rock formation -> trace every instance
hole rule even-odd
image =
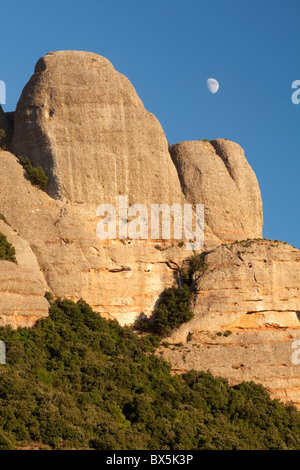
[[[300,327],[300,252],[286,243],[274,241],[250,239],[228,245],[224,244],[204,255],[205,271],[198,279],[195,273],[195,292],[193,308],[194,319],[188,324],[188,333],[200,330],[216,331],[223,328],[256,329],[275,327]],[[184,338],[184,330],[187,326],[183,326],[176,334],[181,336],[180,341]]]
[[[15,328],[19,326],[30,326],[39,319],[48,315],[49,304],[44,296],[46,288],[46,284],[37,262],[36,258],[28,242],[23,239],[4,221],[0,219],[0,232],[4,234],[16,250],[16,256],[18,260],[18,264],[8,261],[0,260],[0,321],[2,326],[8,324]]]
[[[150,313],[159,295],[165,286],[172,285],[174,278],[173,274],[176,266],[172,259],[186,256],[186,252],[183,248],[176,251],[176,246],[163,250],[158,250],[148,240],[100,240],[96,234],[97,220],[89,221],[81,208],[53,199],[30,183],[26,178],[22,167],[15,156],[8,152],[0,152],[0,201],[1,213],[22,238],[28,242],[32,251],[32,256],[37,260],[41,273],[45,280],[45,291],[52,292],[55,296],[68,297],[76,301],[83,297],[97,311],[107,316],[117,317],[121,323],[127,322],[131,323],[140,312]],[[6,305],[3,295],[0,286],[0,304]],[[40,309],[37,304],[36,315],[38,317]],[[12,262],[7,264],[15,270]],[[28,251],[28,263],[31,256]],[[2,318],[1,323],[8,322]],[[14,310],[18,311],[19,303]],[[15,290],[19,289],[16,282]],[[18,261],[19,251],[16,256]]]
[[[175,165],[169,153],[167,140],[159,123],[151,113],[147,112],[128,79],[115,70],[108,60],[93,53],[70,51],[49,53],[38,61],[33,75],[24,89],[15,112],[12,150],[16,155],[30,158],[35,165],[42,166],[50,178],[47,195],[31,185],[14,155],[2,151],[1,160],[0,189],[1,211],[23,238],[28,241],[47,284],[47,289],[57,296],[66,296],[75,300],[82,297],[98,312],[118,318],[121,323],[131,323],[141,313],[150,314],[161,291],[174,282],[174,271],[189,253],[184,247],[179,248],[180,240],[100,240],[95,233],[99,219],[96,214],[98,205],[105,203],[116,203],[117,196],[128,196],[128,205],[142,202],[148,209],[151,204],[198,203],[210,204],[212,200],[203,186],[199,195],[186,191],[185,173],[174,157]],[[232,143],[232,156],[240,182],[242,178],[240,167],[244,168],[244,178],[251,182],[254,199],[258,207],[261,202],[257,182],[239,146]],[[237,238],[246,233],[254,237],[261,230],[262,220],[260,212],[252,234],[246,211],[239,212],[240,224],[235,220],[230,230],[230,211],[226,226]],[[214,227],[215,216],[205,227],[205,246],[216,246],[223,240],[221,230]],[[250,191],[245,191],[241,188],[234,191],[234,197],[243,201],[246,208]],[[220,180],[219,174],[212,171],[205,181],[214,188]],[[209,144],[206,152],[208,159],[216,155],[213,147]],[[220,200],[216,198],[212,212],[220,213]],[[226,153],[230,153],[230,143],[225,142]],[[222,162],[224,173],[229,174]],[[243,225],[249,224],[244,232]]]
[[[96,311],[109,318],[117,318],[121,324],[132,324],[141,313],[150,315],[163,289],[173,285],[176,272],[190,253],[179,239],[134,238],[100,239],[95,232],[100,219],[96,208],[101,204],[113,204],[122,222],[135,220],[131,214],[127,217],[118,213],[118,196],[127,196],[127,205],[142,204],[149,210],[151,204],[204,204],[205,218],[203,251],[208,268],[203,276],[195,278],[194,319],[177,330],[169,340],[174,343],[183,342],[184,355],[180,347],[160,350],[178,371],[190,368],[206,369],[229,378],[232,382],[254,379],[268,386],[274,395],[300,403],[299,371],[291,362],[291,346],[298,337],[299,293],[299,252],[286,244],[253,240],[261,237],[263,224],[261,195],[256,177],[238,144],[225,140],[182,142],[168,149],[168,143],[158,120],[146,110],[128,79],[115,70],[108,60],[93,53],[73,51],[60,51],[47,54],[38,61],[33,75],[23,90],[13,118],[14,133],[9,151],[0,150],[0,230],[15,247],[18,264],[0,260],[0,325],[28,326],[47,314],[48,304],[43,294],[48,291],[58,297],[67,297],[75,301],[82,297]],[[20,156],[27,157],[37,166],[42,166],[50,180],[46,193],[32,185],[19,161]],[[7,114],[0,113],[0,124],[12,132],[12,126]],[[230,329],[231,335],[223,334]]]
[[[16,109],[15,122],[15,129],[12,146],[14,153],[27,156],[37,165],[41,165],[50,177],[49,194],[56,198],[84,205],[86,210],[91,203],[94,215],[98,205],[102,203],[116,204],[119,195],[129,196],[129,204],[142,203],[182,203],[182,195],[175,167],[169,155],[166,137],[157,119],[150,113],[145,108],[128,79],[117,71],[107,59],[92,53],[72,51],[61,51],[54,53],[50,53],[40,59],[36,65],[34,74],[24,89]]]
[[[233,384],[245,380],[255,380],[267,386],[272,396],[297,403],[300,407],[300,381],[299,364],[293,360],[295,341],[300,340],[300,251],[286,243],[268,240],[247,240],[247,241],[221,246],[204,255],[205,269],[204,273],[194,273],[194,297],[193,306],[194,318],[176,330],[168,340],[173,344],[183,343],[187,346],[183,349],[179,348],[163,350],[165,358],[170,361],[175,369],[186,370],[192,368],[198,370],[210,370],[213,374],[225,377]]]
[[[216,237],[224,242],[261,237],[263,221],[261,196],[259,186],[255,175],[244,155],[242,148],[236,143],[222,139],[217,139],[210,142],[204,141],[181,142],[172,146],[170,152],[178,172],[183,192],[186,198],[190,203],[197,204],[203,203],[205,208],[206,233],[210,229]]]

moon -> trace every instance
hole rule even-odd
[[[217,80],[213,78],[209,78],[208,80],[207,78],[207,86],[209,90],[211,93],[215,93],[217,92],[219,88],[219,84]]]

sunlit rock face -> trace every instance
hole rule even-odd
[[[163,351],[164,356],[178,370],[209,370],[213,373],[227,378],[232,384],[252,380],[265,385],[273,396],[287,402],[292,401],[300,407],[300,341],[300,301],[300,251],[288,244],[271,240],[249,240],[242,242],[223,245],[204,255],[205,271],[194,275],[193,319],[176,330],[168,340],[172,343],[183,343],[186,348],[168,348]]]

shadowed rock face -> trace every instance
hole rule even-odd
[[[6,115],[3,110],[1,104],[0,106],[0,148],[8,148],[12,138],[13,130],[11,122],[8,120]]]
[[[183,142],[173,145],[170,149],[171,156],[176,166],[185,198],[192,204],[201,203],[205,205],[205,219],[207,228],[219,239],[225,242],[260,237],[262,236],[263,217],[261,196],[259,186],[255,175],[244,155],[242,148],[236,143],[221,139],[217,139],[210,142],[202,141],[193,141]]]

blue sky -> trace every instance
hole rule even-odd
[[[300,0],[215,0],[209,3],[198,0],[114,0],[56,1],[16,0],[12,2],[1,1],[1,42],[2,46],[0,80],[5,81],[7,93],[5,111],[14,110],[23,88],[32,74],[36,61],[47,52],[58,50],[86,50],[102,55],[111,61],[116,69],[130,79],[146,108],[158,118],[171,144],[186,140],[226,138],[240,144],[257,176],[262,194],[264,214],[263,237],[286,241],[300,249],[299,181],[300,175],[300,144],[299,139],[300,105],[291,104],[292,82],[300,79]],[[216,94],[208,93],[205,80],[210,77],[216,78],[221,86]]]

